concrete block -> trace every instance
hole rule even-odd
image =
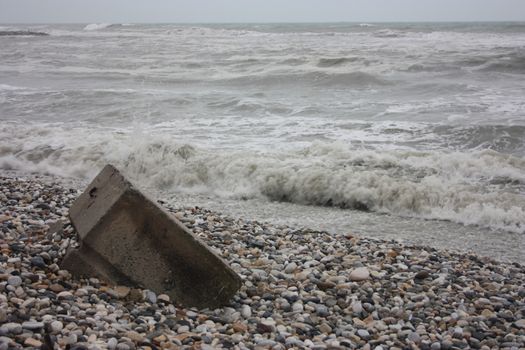
[[[62,263],[62,268],[67,269],[77,276],[96,276],[116,285],[138,286],[169,295],[177,303],[185,306],[203,308],[215,308],[226,304],[240,287],[241,279],[231,268],[170,213],[140,192],[111,165],[107,165],[73,204],[70,210],[70,219],[77,231],[81,240],[80,248],[68,252]]]

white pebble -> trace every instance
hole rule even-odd
[[[63,323],[57,320],[51,323],[51,328],[53,332],[60,332],[63,328]]]
[[[244,318],[250,318],[252,316],[252,312],[251,308],[247,305],[243,305],[241,308],[241,314],[243,317]]]
[[[354,269],[350,274],[349,278],[353,281],[361,281],[369,279],[370,275],[369,270],[365,267],[361,267]]]

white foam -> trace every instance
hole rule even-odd
[[[22,90],[26,89],[25,87],[15,86],[7,84],[0,84],[0,92],[1,90],[8,91]]]
[[[2,131],[0,146],[0,166],[5,169],[45,172],[60,175],[93,177],[108,161],[120,168],[139,184],[165,191],[204,194],[238,199],[245,198],[285,201],[302,204],[327,205],[364,209],[404,216],[446,220],[521,233],[525,232],[525,160],[491,151],[471,152],[452,152],[380,151],[356,149],[343,143],[313,143],[299,150],[265,152],[204,149],[179,142],[168,135],[150,134],[138,128],[132,131],[109,129],[87,130],[83,127],[60,130],[60,126],[38,128],[9,125]]]
[[[451,114],[453,115],[449,115],[447,118],[448,121],[451,122],[463,121],[469,119],[469,117],[468,115],[458,114]]]
[[[84,27],[84,30],[88,31],[92,31],[104,29],[109,27],[113,25],[110,23],[91,23],[93,24],[89,24]]]

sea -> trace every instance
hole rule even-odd
[[[139,187],[174,206],[200,206],[242,219],[326,230],[336,235],[349,234],[476,253],[505,261],[525,262],[525,23],[318,23],[306,24],[116,24],[102,23],[61,25],[0,24],[0,171],[50,175],[87,183],[109,162],[122,171]]]

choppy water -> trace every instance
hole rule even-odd
[[[93,177],[106,162],[112,162],[140,184],[178,200],[202,203],[231,213],[275,221],[295,221],[336,231],[348,230],[427,243],[437,241],[451,247],[463,247],[515,260],[524,260],[525,199],[525,23],[472,23],[468,24],[301,24],[257,25],[91,25],[1,26],[0,31],[29,30],[51,34],[47,36],[0,35],[0,168],[86,178]]]

